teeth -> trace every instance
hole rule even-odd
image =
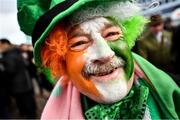
[[[116,68],[114,69],[113,70],[102,73],[99,73],[93,75],[95,76],[103,76],[109,74],[111,74],[114,70],[118,69]]]

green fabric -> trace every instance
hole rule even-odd
[[[51,0],[51,2],[50,9],[54,7],[56,5],[62,2],[67,1],[65,0]]]
[[[55,84],[55,81],[52,76],[51,71],[47,68],[43,68],[41,69],[44,74],[49,82],[52,84]]]
[[[157,119],[161,120],[159,119],[161,119],[160,113],[158,108],[158,104],[156,104],[151,94],[150,93],[147,103],[148,107],[150,114],[150,115],[152,119],[152,120]]]
[[[155,102],[154,98],[153,100],[153,95],[154,91],[148,83],[142,78],[138,78],[139,85],[140,84],[146,86],[149,88],[149,94],[147,102],[147,106],[150,113],[150,116],[152,120],[157,119],[161,119],[160,111],[158,106],[157,102]]]
[[[141,86],[133,86],[131,90],[127,96],[125,98],[118,102],[113,104],[98,104],[95,106],[89,109],[85,112],[85,115],[87,119],[107,119],[105,120],[114,119],[141,119],[145,116],[144,115],[146,108],[146,103],[148,98],[149,90],[146,86],[139,85]]]
[[[154,87],[156,91],[153,96],[160,107],[162,111],[161,116],[166,119],[176,119],[180,118],[180,101],[179,103],[180,97],[180,89],[174,82],[171,77],[170,77],[165,73],[162,71],[158,69],[150,63],[143,58],[138,55],[134,53],[133,54],[134,58],[137,62],[140,67],[145,73],[146,75],[149,79]]]
[[[26,34],[30,36],[31,36],[32,32],[36,22],[40,16],[44,14],[49,9],[50,5],[53,0],[44,0],[46,1],[38,0],[17,0],[17,5],[18,13],[17,13],[19,25],[20,25],[20,29]],[[58,1],[62,1],[64,0],[60,0]]]

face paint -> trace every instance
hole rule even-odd
[[[126,62],[125,69],[127,79],[130,79],[133,73],[134,69],[134,64],[132,54],[127,42],[124,38],[123,36],[121,37],[117,40],[112,42],[110,40],[108,43],[111,48],[115,53],[117,56],[121,56]],[[115,25],[120,26],[122,27],[120,23],[119,23],[113,18],[107,18],[111,21],[115,24]],[[123,28],[122,31],[124,30]]]
[[[86,61],[86,63],[91,62],[94,60],[97,60],[103,58],[110,57],[114,56],[114,53],[108,45],[102,36],[100,30],[101,32],[101,29],[105,27],[105,24],[109,24],[109,20],[108,22],[105,18],[100,18],[92,20],[91,20],[87,22],[82,23],[80,26],[81,28],[84,32],[86,34],[90,35],[90,37],[93,41],[93,42],[92,46],[88,48],[87,54],[88,54]]]
[[[127,95],[132,85],[133,79],[133,74],[129,81],[126,76],[126,68],[124,71],[124,66],[129,65],[128,60],[126,56],[126,52],[122,52],[122,54],[117,53],[112,50],[115,50],[108,46],[108,41],[114,42],[122,36],[122,32],[119,27],[115,26],[109,21],[102,17],[98,17],[100,18],[95,18],[80,24],[76,29],[71,31],[68,36],[72,36],[76,32],[75,37],[70,37],[69,44],[69,49],[66,56],[67,71],[74,84],[82,93],[86,95],[90,98],[98,102],[105,103],[112,103],[120,100]],[[121,43],[123,50],[129,50],[125,49],[126,43]],[[76,30],[79,29],[79,32]]]
[[[66,55],[66,60],[67,66],[66,64],[68,75],[72,81],[75,86],[79,89],[81,93],[85,94],[87,96],[91,96],[92,99],[93,97],[93,99],[98,101],[99,94],[96,88],[92,82],[84,78],[81,73],[82,73],[82,69],[85,63],[85,52],[76,52],[68,51]]]
[[[109,45],[114,52],[115,50],[115,52],[117,56],[121,56],[123,59],[124,60],[126,61],[125,70],[126,76],[128,80],[130,79],[133,73],[134,69],[134,65],[132,55],[130,49],[129,49],[126,41],[122,39],[121,39],[119,40],[118,40],[114,42],[108,42]]]

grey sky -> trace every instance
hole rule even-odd
[[[5,38],[9,39],[12,43],[16,44],[27,43],[27,38],[24,34],[24,33],[20,31],[19,26],[17,20],[17,14],[16,16],[17,12],[16,5],[16,0],[0,0],[0,38]]]

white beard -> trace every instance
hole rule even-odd
[[[128,82],[125,78],[124,73],[120,73],[118,77],[116,79],[107,81],[102,81],[92,80],[97,89],[101,96],[101,101],[99,102],[104,103],[113,103],[119,101],[125,97],[128,93],[129,92],[128,87]]]

